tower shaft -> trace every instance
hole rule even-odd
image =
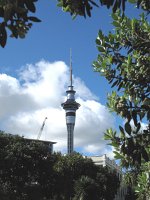
[[[68,88],[70,88],[66,91],[67,95],[67,98],[66,102],[65,102],[61,104],[66,113],[66,122],[68,135],[67,144],[67,150],[68,154],[71,154],[74,150],[74,130],[76,115],[76,110],[79,108],[80,104],[78,104],[75,100],[75,96],[74,98],[75,92],[73,89],[73,86],[69,86]]]
[[[66,153],[71,154],[74,150],[74,124],[70,124],[72,123],[68,124],[67,125],[68,138],[67,141],[68,139],[67,144],[67,150],[68,152]]]

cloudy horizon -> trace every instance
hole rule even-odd
[[[20,69],[17,75],[17,78],[5,73],[0,74],[0,127],[1,130],[14,134],[18,134],[28,138],[36,139],[44,119],[47,117],[46,123],[40,139],[53,141],[58,143],[54,147],[54,151],[60,151],[64,154],[67,150],[67,132],[65,118],[65,113],[60,104],[66,100],[66,94],[65,92],[69,83],[69,67],[62,61],[56,61],[51,63],[44,60],[42,60],[34,64],[28,64]],[[107,154],[111,155],[111,149],[106,143],[103,138],[103,134],[107,128],[114,127],[114,119],[105,106],[101,104],[97,96],[90,91],[90,90],[80,78],[81,77],[73,77],[73,83],[76,94],[76,101],[81,104],[81,106],[78,111],[77,109],[75,131],[74,129],[75,150],[79,150],[81,154],[98,155]]]

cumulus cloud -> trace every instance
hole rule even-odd
[[[58,143],[54,147],[54,151],[59,151],[66,152],[67,148],[67,131],[65,121],[65,113],[60,104],[65,101],[65,92],[69,83],[69,69],[65,63],[61,61],[51,63],[43,60],[35,64],[28,64],[20,69],[18,74],[18,78],[5,74],[0,74],[0,129],[13,134],[18,134],[28,138],[36,139],[44,119],[47,117],[46,123],[40,139],[54,141]],[[99,155],[110,152],[103,138],[103,134],[106,129],[114,126],[114,119],[105,106],[98,102],[98,98],[96,97],[79,77],[73,77],[74,85],[76,92],[76,101],[82,105],[77,111],[76,124],[74,132],[75,144],[75,150],[80,150],[81,153],[86,154],[99,154]]]

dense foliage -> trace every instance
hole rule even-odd
[[[116,87],[118,92],[114,91],[108,97],[108,106],[111,111],[115,112],[126,120],[124,126],[125,127],[119,126],[120,132],[120,136],[117,136],[116,131],[108,130],[104,138],[112,140],[112,144],[116,149],[116,158],[122,158],[122,165],[126,167],[136,166],[140,166],[143,158],[146,162],[150,159],[147,151],[150,147],[150,126],[148,123],[150,119],[150,69],[149,65],[150,61],[150,26],[143,14],[139,20],[135,19],[130,20],[128,17],[121,17],[120,12],[115,13],[117,14],[112,14],[113,20],[114,18],[113,24],[115,27],[115,33],[109,33],[107,37],[103,35],[102,31],[99,31],[98,37],[96,41],[100,54],[97,60],[94,64],[95,70],[99,72],[108,80],[112,87]],[[144,122],[146,125],[142,126]],[[120,155],[118,152],[120,149]]]
[[[64,156],[58,153],[56,154],[51,154],[48,150],[48,146],[39,141],[29,141],[21,137],[9,135],[2,132],[0,132],[0,196],[1,200],[59,200],[63,200],[78,199],[79,191],[83,194],[90,195],[92,194],[96,196],[95,200],[108,199],[113,198],[116,193],[117,189],[119,185],[119,181],[115,173],[116,172],[109,172],[107,168],[97,167],[91,160],[87,158],[83,158],[80,154],[75,153],[71,155]]]
[[[33,16],[30,16],[30,13],[35,13],[36,11],[36,9],[35,2],[39,1],[37,0],[0,0],[0,17],[1,21],[0,26],[0,44],[3,48],[6,44],[7,38],[7,31],[8,29],[11,33],[10,37],[14,37],[16,38],[21,37],[19,38],[24,38],[26,34],[31,27],[32,26],[32,22],[40,22],[40,21],[37,17]]]
[[[125,7],[127,2],[127,0],[58,0],[58,6],[62,7],[65,12],[69,12],[73,17],[76,17],[78,15],[86,17],[87,16],[91,17],[91,12],[93,8],[93,7],[106,6],[108,8],[112,7],[113,12],[117,12],[115,11],[120,8],[123,12],[125,11]],[[150,10],[150,4],[149,0],[128,0],[128,2],[135,4],[139,9],[139,7],[149,12]]]
[[[134,183],[131,188],[135,188],[136,193],[139,200],[150,198],[149,190],[150,188],[150,145],[150,63],[150,26],[147,14],[142,13],[139,19],[131,19],[121,14],[122,12],[118,11],[112,14],[113,24],[115,28],[114,32],[109,32],[109,35],[104,35],[100,29],[96,42],[99,53],[97,60],[93,63],[94,69],[107,79],[113,89],[112,93],[108,95],[108,102],[107,104],[110,111],[114,112],[124,120],[124,125],[119,125],[119,134],[111,129],[107,130],[105,134],[105,139],[111,141],[110,143],[114,148],[115,158],[120,159],[122,167],[124,167],[129,170],[128,175],[130,175],[130,179],[134,179]],[[149,166],[146,171],[144,165]]]

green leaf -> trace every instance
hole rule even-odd
[[[99,38],[103,38],[103,34],[101,30],[100,29],[98,34]]]
[[[149,158],[147,152],[143,146],[142,150],[141,154],[142,152],[142,156],[147,163],[149,160]]]
[[[123,12],[125,11],[125,4],[126,0],[123,0],[122,3],[122,8]],[[123,13],[122,17],[123,18],[124,17],[124,13]]]
[[[112,85],[111,88],[113,88],[116,84],[117,86],[118,81],[117,79]]]
[[[127,123],[126,121],[125,126],[125,130],[130,136],[131,134],[131,130],[132,132],[131,126],[128,121]]]
[[[122,82],[124,81],[120,82],[118,89],[118,92],[122,87],[124,83]]]
[[[13,8],[13,4],[10,3],[10,4],[5,5],[4,8],[4,19],[6,23],[10,18],[12,14]]]
[[[126,137],[125,136],[124,129],[120,126],[119,126],[121,137],[122,138]]]
[[[137,125],[136,133],[138,133],[141,127],[141,124],[139,122]]]
[[[150,105],[150,98],[145,98],[143,102],[143,105]]]
[[[36,10],[36,8],[34,4],[31,0],[26,0],[25,3],[27,7],[30,11],[34,13]]]
[[[108,129],[107,129],[105,134],[104,137],[106,135],[107,138],[112,139],[115,137],[116,133],[116,131],[113,132],[112,128]]]
[[[99,46],[97,47],[100,52],[105,52],[105,49],[101,46],[102,47]]]
[[[121,159],[125,157],[116,151],[114,151],[112,152],[116,155],[115,156],[114,155],[115,159]]]
[[[69,5],[63,8],[64,13],[65,12],[68,12],[70,10],[70,6]]]
[[[116,0],[113,7],[113,12],[115,13],[120,6],[119,7],[120,3],[120,2]]]
[[[110,140],[111,139],[110,135],[105,133],[104,136],[105,141],[106,140]]]
[[[108,145],[114,146],[112,147],[118,148],[119,146],[116,142],[112,142]]]
[[[135,126],[137,126],[137,113],[134,109],[132,112],[132,116]]]
[[[94,61],[93,60],[93,64],[92,64],[94,68],[94,70],[98,70],[100,68],[100,64],[98,62]]]
[[[28,19],[34,22],[41,22],[41,20],[36,17],[32,16],[28,17]]]
[[[91,7],[88,2],[87,4],[86,2],[86,7],[85,5],[86,11],[88,16],[91,17]]]
[[[117,20],[118,18],[118,16],[114,13],[111,14],[111,15],[114,20]]]
[[[97,5],[94,1],[90,0],[91,4],[92,4],[97,7],[99,7],[98,4]]]
[[[96,44],[99,45],[101,45],[101,42],[99,38],[96,39]]]
[[[116,27],[120,27],[120,23],[116,21],[112,21],[114,22],[112,24]]]
[[[124,129],[120,126],[119,127],[120,131],[123,133],[124,133]]]
[[[132,58],[129,54],[128,56],[128,61],[127,62],[129,67],[132,63]]]
[[[1,24],[0,25],[0,45],[4,48],[6,44],[7,38],[7,34],[6,29],[4,23],[3,23]]]

